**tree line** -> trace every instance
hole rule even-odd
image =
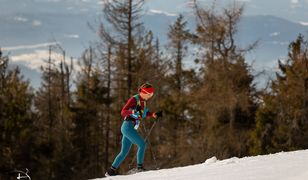
[[[145,82],[152,83],[157,91],[148,104],[151,110],[163,110],[164,114],[150,136],[146,153],[145,166],[150,169],[165,168],[201,163],[207,158],[215,156],[221,159],[235,156],[239,157],[308,148],[308,42],[303,35],[299,35],[289,46],[287,60],[276,60],[279,68],[275,79],[270,80],[267,87],[261,90],[256,88],[252,67],[246,61],[245,54],[256,47],[255,43],[242,49],[236,42],[237,26],[243,13],[243,6],[237,4],[218,10],[202,6],[194,0],[192,7],[197,23],[193,32],[187,28],[187,22],[183,15],[179,15],[175,22],[169,26],[167,46],[162,46],[151,30],[145,28],[141,19],[144,0],[105,0],[103,11],[104,16],[98,31],[100,40],[85,49],[78,61],[78,68],[73,66],[72,60],[66,58],[65,51],[59,46],[50,46],[49,57],[41,68],[42,74],[42,83],[38,90],[33,89],[29,81],[25,79],[18,68],[9,68],[10,58],[0,52],[0,164],[1,172],[0,179],[16,178],[9,175],[14,169],[22,169],[29,168],[32,179],[85,179],[101,177],[120,149],[121,132],[120,127],[123,119],[120,114],[121,109],[129,97],[137,93],[138,86]],[[140,130],[142,134],[146,135],[153,121],[144,121]],[[124,172],[131,168],[132,156],[126,159],[120,170]],[[195,63],[197,68],[185,67],[184,62]],[[63,57],[54,57],[54,53],[60,51]]]

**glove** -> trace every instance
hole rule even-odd
[[[157,117],[158,118],[163,116],[163,115],[162,111],[157,111],[159,112],[155,112],[155,113]]]

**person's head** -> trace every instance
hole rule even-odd
[[[155,90],[153,86],[151,84],[147,83],[146,83],[142,85],[141,85],[138,90],[139,93],[142,98],[146,100],[150,99],[153,95]]]

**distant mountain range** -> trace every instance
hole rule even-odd
[[[85,10],[77,13],[69,11],[65,13],[40,12],[39,14],[28,12],[18,13],[0,16],[0,46],[4,50],[4,54],[9,53],[14,64],[22,65],[22,71],[27,79],[29,77],[34,87],[38,87],[40,83],[39,78],[40,74],[38,69],[39,65],[34,67],[33,62],[28,57],[36,57],[35,63],[43,63],[42,56],[29,56],[41,51],[47,51],[47,45],[56,41],[65,49],[68,56],[72,56],[77,59],[83,50],[88,46],[90,41],[98,41],[99,38],[95,32],[89,28],[89,24],[98,30],[100,13]],[[239,25],[239,31],[236,38],[239,45],[244,47],[258,40],[259,44],[257,48],[246,56],[249,63],[253,63],[254,68],[259,70],[264,69],[272,70],[276,66],[278,58],[286,57],[289,43],[297,37],[299,33],[307,35],[308,26],[305,26],[299,23],[295,23],[275,16],[243,16]],[[167,34],[170,24],[174,22],[177,16],[158,11],[150,11],[141,18],[146,28],[153,31],[154,35],[159,38],[163,48],[167,41]],[[187,13],[183,15],[188,22],[188,26],[193,32],[195,28],[195,18]]]

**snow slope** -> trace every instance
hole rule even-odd
[[[308,180],[308,150],[301,150],[303,151],[285,152],[280,153],[253,157],[237,158],[236,157],[224,160],[218,160],[214,157],[201,164],[183,167],[144,172],[132,175],[109,177],[95,180],[106,180],[110,179],[115,180],[177,180]]]

